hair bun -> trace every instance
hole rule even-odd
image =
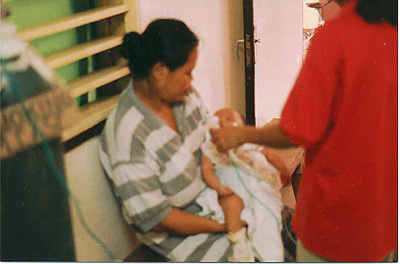
[[[141,43],[140,45],[141,40],[141,36],[139,33],[135,32],[130,32],[124,35],[122,46],[121,44],[121,55],[125,58],[130,61],[135,61],[135,57],[140,53]]]

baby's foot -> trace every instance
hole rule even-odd
[[[233,194],[233,192],[229,187],[222,185],[221,187],[216,190],[218,194],[219,197],[223,197],[228,196]]]
[[[228,233],[228,238],[232,245],[232,254],[229,256],[228,261],[233,262],[254,262],[255,258],[250,244],[247,238],[246,232],[246,228],[244,226],[242,229],[234,233]]]

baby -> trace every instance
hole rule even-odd
[[[237,175],[232,175],[234,172],[256,178],[255,182],[259,181],[268,184],[274,191],[269,191],[280,197],[278,192],[281,188],[289,183],[290,177],[286,166],[278,155],[274,154],[273,151],[253,144],[246,144],[240,147],[236,151],[234,156],[227,153],[219,153],[214,145],[210,140],[206,140],[202,147],[203,152],[202,163],[202,177],[207,186],[216,191],[218,195],[218,201],[223,209],[223,214],[228,233],[228,238],[232,245],[232,253],[228,261],[239,262],[254,262],[254,257],[253,250],[247,238],[247,228],[243,226],[243,222],[241,219],[242,212],[246,205],[254,203],[248,193],[244,193],[242,183],[231,180]],[[240,114],[232,109],[225,108],[217,111],[208,123],[209,128],[218,127],[244,126],[244,122]],[[224,198],[234,195],[241,198],[240,202],[235,202],[224,204]],[[258,254],[258,258],[263,261],[271,260],[264,258]],[[272,260],[280,261],[276,258]],[[226,186],[230,184],[235,186]],[[240,184],[239,188],[235,187]]]

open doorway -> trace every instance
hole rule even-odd
[[[252,125],[263,125],[275,117],[279,117],[284,103],[293,85],[307,52],[309,41],[316,28],[321,25],[322,19],[327,21],[335,17],[340,12],[340,7],[335,3],[328,0],[268,0],[243,0],[244,24],[245,60],[246,98],[246,121]],[[313,3],[322,7],[318,12],[316,8],[308,6]]]
[[[302,63],[302,40],[303,36],[302,17],[302,11],[303,5],[301,1],[295,0],[271,0],[267,1],[263,0],[244,0],[244,28],[245,50],[246,72],[246,109],[247,113],[246,118],[250,124],[263,125],[271,120],[272,118],[279,117],[281,109],[292,86]]]

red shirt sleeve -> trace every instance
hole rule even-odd
[[[320,29],[311,40],[309,50],[299,75],[283,109],[281,116],[281,125],[283,130],[286,135],[293,143],[309,148],[321,141],[329,129],[334,123],[335,119],[334,106],[336,97],[341,85],[341,65],[342,57],[339,44],[334,33],[327,25]]]

